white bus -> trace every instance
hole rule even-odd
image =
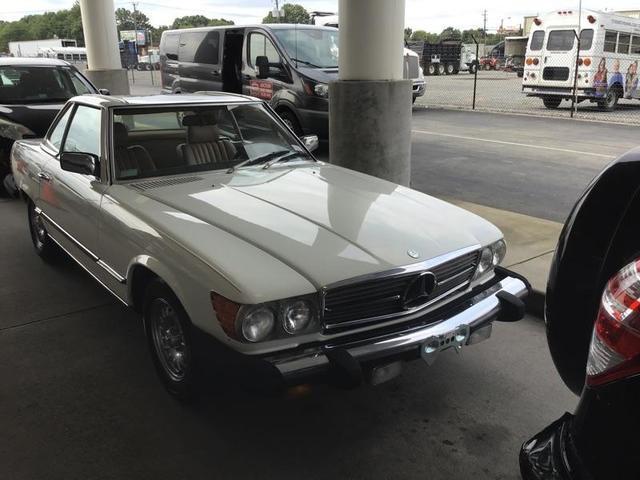
[[[82,47],[48,47],[46,48],[40,48],[37,55],[38,57],[49,58],[53,58],[68,61],[66,62],[77,64],[86,64],[87,61],[86,48]]]
[[[602,109],[610,111],[615,109],[620,99],[639,99],[638,78],[638,64],[640,60],[640,20],[612,13],[587,10],[583,10],[581,16],[576,10],[560,10],[535,18],[527,47],[522,88],[523,92],[529,96],[540,97],[547,108],[557,108],[563,99],[572,99],[574,81],[577,77],[577,101],[595,101]],[[580,50],[577,61],[578,71],[575,77],[578,29],[580,29]]]

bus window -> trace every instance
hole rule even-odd
[[[80,58],[82,61],[86,61],[87,59],[87,58],[86,54],[80,54]]]
[[[72,55],[70,54],[65,54],[65,60],[72,60]]]
[[[640,36],[635,35],[632,37],[631,48],[631,54],[636,54],[636,55],[640,54]]]
[[[592,46],[594,31],[593,29],[582,29],[580,37],[580,50],[590,50]]]
[[[64,54],[60,53],[57,54],[57,59],[64,60]]]
[[[547,46],[547,50],[552,51],[567,51],[572,49],[574,44],[575,38],[575,34],[573,30],[555,30],[550,32],[548,39]]]
[[[630,53],[629,52],[629,48],[630,44],[631,36],[630,34],[626,34],[620,33],[618,38],[617,53],[626,54]]]
[[[80,55],[78,54],[73,54],[73,60],[79,61],[80,59]]]
[[[542,49],[544,38],[545,32],[541,30],[540,30],[533,33],[530,45],[530,50],[533,51],[538,51]]]
[[[605,37],[604,48],[604,52],[606,52],[615,53],[616,49],[617,39],[617,32],[610,31],[606,31]]]

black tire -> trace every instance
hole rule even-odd
[[[437,69],[437,74],[440,75],[444,75],[445,73],[445,66],[442,64],[438,64]]]
[[[31,239],[37,254],[46,261],[53,261],[59,256],[60,252],[59,248],[51,238],[48,233],[42,217],[36,209],[34,203],[29,200],[28,207],[28,219]]]
[[[285,108],[285,109],[278,110],[278,113],[281,118],[294,133],[299,137],[303,135],[303,131],[297,118],[291,111]]]
[[[611,112],[615,110],[617,106],[620,96],[618,88],[613,87],[607,91],[605,99],[598,102],[598,107],[604,111]]]
[[[455,73],[455,66],[452,64],[446,64],[445,68],[445,72],[447,75],[451,75]]]
[[[547,109],[557,109],[561,103],[562,99],[561,97],[543,97],[543,101],[544,105]]]
[[[161,279],[155,279],[147,286],[143,307],[143,318],[149,350],[155,367],[159,377],[166,389],[172,396],[181,401],[189,401],[194,399],[198,392],[199,378],[191,334],[191,322],[180,302],[170,288]]]
[[[425,74],[429,76],[432,76],[437,74],[437,72],[435,64],[430,63],[425,70]]]
[[[478,64],[474,62],[469,67],[469,72],[470,74],[474,74],[477,72],[478,68]]]

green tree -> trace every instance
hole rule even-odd
[[[311,24],[311,19],[310,15],[302,5],[296,4],[287,4],[282,5],[282,9],[284,14],[280,19],[280,23],[284,23]],[[270,11],[266,17],[265,16],[262,22],[264,24],[269,24],[278,23],[278,18],[273,15],[273,12]]]
[[[462,37],[460,30],[456,29],[453,27],[446,27],[441,33],[439,37],[440,40],[449,40],[453,39],[460,40]]]
[[[221,18],[217,19],[207,17],[203,15],[189,15],[191,16],[186,16],[175,18],[171,27],[173,29],[178,29],[209,26],[214,26],[233,25],[235,22]]]
[[[149,29],[152,27],[147,16],[142,12],[138,10],[132,11],[125,8],[119,8],[115,10],[116,24],[119,31],[125,30],[144,29]]]
[[[407,41],[411,39],[413,31],[412,28],[407,27],[407,28],[404,29],[404,33],[405,41]]]
[[[420,41],[432,43],[436,43],[438,40],[438,35],[436,34],[427,32],[423,30],[417,30],[412,33],[411,41]]]

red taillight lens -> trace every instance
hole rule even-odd
[[[578,65],[581,66],[583,65],[584,61],[582,58],[579,58],[578,61]]]
[[[533,22],[538,26],[540,26],[542,23],[542,21],[538,18],[534,18]]]
[[[534,58],[533,61],[533,65],[537,65],[539,64],[539,60],[538,58]]]
[[[533,59],[531,58],[527,58],[526,61],[526,65],[530,65],[528,66],[532,65],[533,61]]]
[[[595,324],[587,365],[587,385],[599,385],[632,375],[640,374],[640,258],[624,267],[610,280],[605,288],[601,301],[600,309]]]
[[[583,61],[584,65],[588,67],[588,66],[592,65],[590,64],[592,63],[590,58],[585,58]]]
[[[596,22],[596,18],[593,16],[588,14],[587,19],[590,22],[588,23],[594,24]]]

